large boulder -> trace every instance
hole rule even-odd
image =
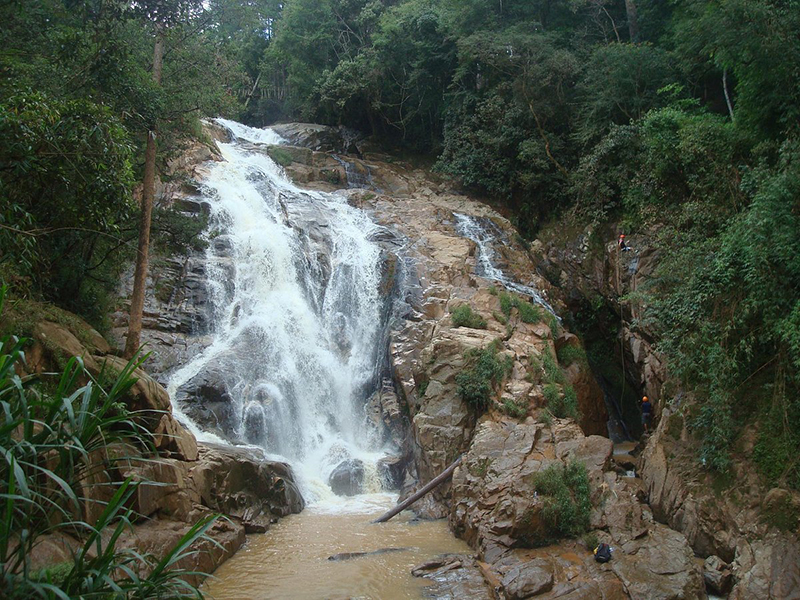
[[[304,508],[304,502],[297,486],[290,466],[284,463],[269,461],[257,450],[203,443],[199,447],[199,460],[189,473],[203,505],[213,510],[241,519],[251,531],[265,530],[274,519],[299,512]]]
[[[186,416],[206,430],[216,432],[224,437],[224,432],[232,429],[234,416],[233,399],[228,391],[225,373],[219,368],[211,367],[205,369],[178,388],[175,399]]]
[[[349,496],[357,495],[363,491],[363,486],[365,471],[363,462],[357,459],[346,459],[336,466],[329,477],[328,483],[334,493],[338,495]]]

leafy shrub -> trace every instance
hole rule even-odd
[[[547,402],[547,408],[556,418],[570,418],[576,420],[580,417],[576,392],[572,386],[567,386],[561,391],[556,384],[546,384],[543,390],[543,394]]]
[[[582,347],[569,345],[564,345],[557,351],[558,362],[565,367],[567,367],[576,362],[584,365],[588,364],[585,351]]]
[[[553,415],[549,410],[545,409],[540,412],[539,417],[539,421],[546,426],[549,427],[552,425],[552,421]]]
[[[505,399],[503,402],[503,411],[508,415],[515,418],[519,419],[524,418],[527,414],[527,408],[516,401],[512,399]]]
[[[564,375],[556,360],[548,347],[545,347],[542,353],[542,366],[544,371],[545,381],[548,383],[564,383]]]
[[[536,323],[542,320],[542,311],[539,307],[520,299],[516,306],[519,311],[521,320],[525,323]]]
[[[533,484],[536,491],[543,499],[542,518],[549,539],[547,541],[564,537],[575,537],[589,530],[591,506],[589,478],[585,466],[577,461],[571,461],[564,466],[552,465],[534,476]]]
[[[512,307],[518,310],[520,320],[526,323],[536,323],[542,321],[542,313],[540,307],[534,305],[515,294],[511,294],[506,292],[501,292],[499,296],[501,311],[506,317],[510,317]]]
[[[294,161],[294,160],[290,152],[283,148],[273,146],[268,148],[267,153],[273,161],[282,167],[290,166]]]
[[[473,309],[468,304],[463,304],[452,310],[451,315],[452,322],[455,327],[466,327],[476,329],[486,329],[487,323],[485,319],[479,314],[473,311]]]
[[[502,312],[506,317],[510,317],[511,311],[514,305],[512,296],[505,292],[501,292],[499,296],[500,307]]]
[[[130,375],[143,359],[130,362],[106,390],[94,383],[79,359],[71,358],[58,378],[38,386],[35,377],[20,377],[15,370],[24,359],[23,348],[28,340],[7,336],[0,339],[0,402],[3,408],[0,442],[4,457],[0,464],[0,490],[4,506],[0,521],[0,588],[14,591],[14,598],[47,597],[122,597],[151,598],[203,596],[182,578],[194,574],[176,565],[189,554],[189,545],[204,537],[216,518],[213,514],[197,523],[161,561],[128,549],[118,549],[115,544],[136,515],[128,507],[139,483],[129,478],[121,482],[114,474],[117,461],[139,460],[139,456],[117,456],[107,450],[109,445],[121,448],[151,448],[150,436],[119,401],[136,381]],[[31,553],[45,535],[65,533],[80,541],[71,561],[34,573],[30,571]],[[115,490],[108,502],[90,498],[86,486],[87,481],[109,481]],[[104,508],[93,523],[82,519],[83,504],[95,502]],[[5,295],[4,288],[0,292],[0,313]],[[99,453],[104,460],[88,460]]]
[[[500,312],[495,311],[491,314],[495,319],[496,320],[503,325],[507,325],[508,323],[508,319],[504,314]]]
[[[589,531],[581,538],[588,551],[592,552],[599,544],[599,539],[596,531]]]
[[[4,165],[0,189],[0,255],[13,264],[17,273],[32,280],[36,290],[77,312],[89,313],[102,300],[102,296],[116,286],[116,273],[110,268],[115,260],[104,260],[126,242],[122,228],[135,213],[131,190],[133,185],[132,148],[128,132],[108,107],[85,100],[58,100],[37,92],[17,92],[0,101],[0,164]]]
[[[512,365],[512,358],[507,356],[502,358],[498,356],[498,343],[492,343],[487,348],[479,349],[473,349],[467,352],[466,357],[469,365],[461,372],[456,375],[457,391],[460,397],[466,402],[478,410],[484,410],[490,405],[495,388],[499,385],[504,377],[510,372]]]

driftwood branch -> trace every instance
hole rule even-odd
[[[386,513],[379,518],[373,521],[373,523],[382,523],[387,521],[410,506],[429,492],[449,479],[452,475],[455,469],[459,464],[461,460],[461,455],[439,475],[432,480],[421,489]]]

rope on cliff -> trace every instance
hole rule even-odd
[[[622,384],[620,396],[620,406],[624,406],[624,394],[626,383],[626,375],[624,349],[624,331],[625,327],[624,312],[620,296],[620,256],[621,250],[618,243],[616,253],[616,269],[615,286],[618,297],[621,324],[620,335],[620,355],[622,370]],[[624,424],[624,418],[621,413],[620,417]]]
[[[452,475],[454,470],[460,463],[462,456],[460,456],[439,475],[432,480],[421,489],[371,523],[382,523],[387,521],[416,502],[432,490],[449,479]]]

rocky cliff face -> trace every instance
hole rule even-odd
[[[784,506],[791,514],[800,504],[800,497],[785,490],[765,488],[750,460],[757,432],[748,427],[736,444],[732,476],[729,482],[716,481],[697,461],[697,442],[686,425],[693,406],[691,393],[670,382],[667,364],[654,348],[655,334],[639,321],[643,307],[638,300],[626,300],[650,280],[659,255],[645,234],[627,237],[631,252],[618,252],[613,231],[588,229],[568,238],[536,243],[542,261],[540,267],[560,282],[559,292],[567,305],[577,313],[589,299],[600,298],[622,325],[613,344],[623,351],[616,356],[638,390],[654,401],[657,427],[646,441],[639,463],[639,471],[654,519],[683,533],[698,556],[706,558],[705,575],[709,590],[735,598],[781,598],[800,597],[800,570],[797,559],[800,546],[796,531],[783,532],[769,526],[775,506]]]

